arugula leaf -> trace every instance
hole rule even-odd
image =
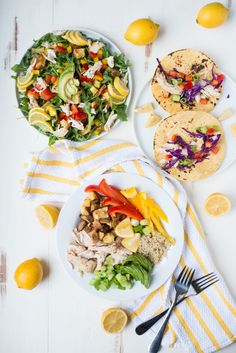
[[[113,105],[112,108],[116,113],[119,120],[123,121],[127,121],[127,115],[126,110],[127,112],[127,106],[124,104],[120,105]]]

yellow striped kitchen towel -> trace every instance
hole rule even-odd
[[[186,264],[196,269],[196,277],[213,271],[217,272],[207,250],[203,232],[192,206],[187,199],[186,194],[180,183],[170,178],[144,157],[138,148],[130,142],[105,139],[100,139],[80,144],[67,141],[59,141],[54,146],[46,148],[40,152],[32,153],[25,164],[23,180],[21,180],[23,197],[38,202],[63,202],[86,179],[95,177],[109,170],[120,172],[137,173],[154,181],[170,195],[178,207],[184,221],[185,229],[185,247],[179,264],[172,278],[167,281],[163,286],[147,296],[130,302],[123,303],[124,308],[130,312],[130,317],[135,320],[136,324],[143,321],[167,307],[173,297],[173,288],[172,281]],[[235,341],[236,337],[236,306],[223,280],[219,273],[220,281],[197,296],[188,299],[177,307],[171,317],[163,342],[164,346],[182,347],[192,353],[198,352],[203,353],[213,352]],[[153,335],[158,331],[159,322],[149,332]]]

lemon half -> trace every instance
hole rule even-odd
[[[116,226],[115,231],[116,235],[122,238],[130,238],[134,236],[133,228],[131,224],[130,217],[129,219],[128,217],[123,220]]]
[[[101,319],[101,324],[104,330],[108,333],[118,333],[122,331],[126,325],[128,320],[128,317],[126,313],[123,309],[117,308],[110,308],[103,312]]]
[[[116,76],[114,80],[114,86],[117,91],[123,96],[125,97],[128,96],[129,92],[129,89],[128,88],[122,80],[117,76]]]
[[[228,197],[221,193],[214,193],[210,195],[209,195],[206,200],[204,206],[205,209],[208,214],[215,217],[221,216],[229,212],[231,208],[231,203]]]
[[[43,108],[32,108],[29,112],[28,120],[31,125],[33,123],[38,120],[42,121],[41,120],[47,121],[51,119],[51,117],[47,114]]]
[[[138,249],[140,245],[140,234],[136,233],[135,233],[133,237],[126,238],[121,241],[122,245],[128,250],[132,252],[136,252]]]
[[[41,204],[42,205],[38,205],[35,210],[36,216],[39,222],[43,227],[47,229],[51,229],[56,225],[59,214],[59,209],[56,207],[51,205]]]

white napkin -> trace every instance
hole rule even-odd
[[[53,146],[31,154],[24,167],[24,175],[21,181],[22,187],[22,193],[25,198],[38,202],[56,202],[65,201],[72,192],[86,179],[95,177],[108,170],[140,174],[154,181],[166,191],[175,202],[183,218],[185,226],[185,247],[179,264],[172,278],[160,288],[149,295],[145,297],[123,304],[124,308],[130,312],[130,317],[135,320],[135,324],[140,323],[168,306],[174,295],[173,288],[171,281],[176,278],[185,264],[196,269],[195,278],[214,271],[218,274],[220,281],[199,295],[187,300],[174,309],[163,342],[165,346],[184,347],[190,352],[212,352],[229,344],[236,340],[236,306],[223,280],[216,270],[207,251],[204,235],[195,212],[187,199],[186,194],[180,183],[170,178],[144,157],[138,148],[131,143],[117,140],[100,139],[81,144],[65,141],[58,142]],[[160,324],[158,322],[149,332],[154,336]]]

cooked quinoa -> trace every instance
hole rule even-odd
[[[138,252],[147,257],[155,264],[159,263],[164,256],[166,256],[167,250],[169,249],[170,245],[170,244],[162,235],[157,232],[153,235],[143,235],[141,238],[140,246],[139,247]]]

